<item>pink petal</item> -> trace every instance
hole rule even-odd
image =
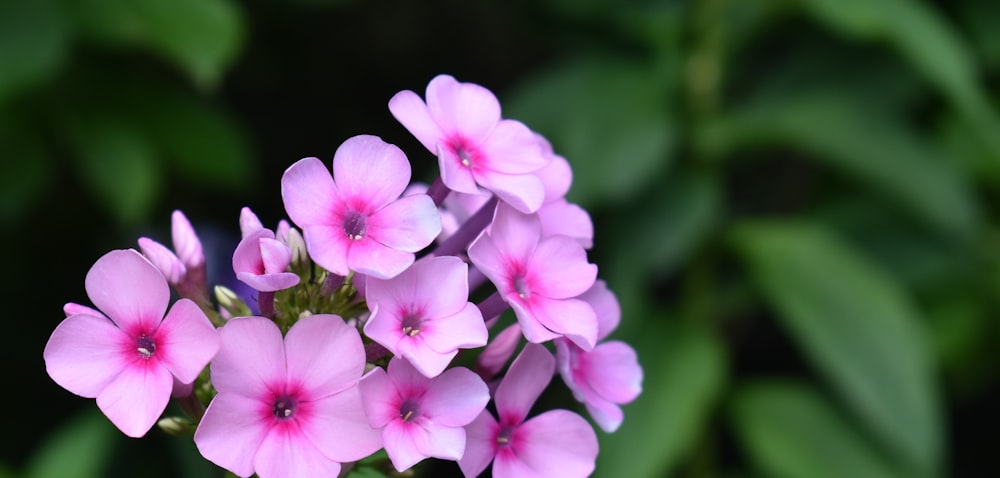
[[[525,304],[517,298],[516,294],[510,294],[506,299],[514,311],[519,325],[526,339],[532,343],[544,343],[560,336],[560,334],[554,332],[546,327],[542,323],[536,316],[535,312]]]
[[[485,373],[484,377],[490,379],[500,372],[511,358],[520,342],[522,332],[519,324],[515,322],[496,335],[485,347],[477,359],[477,369],[481,374]]]
[[[572,182],[572,170],[568,161],[561,156],[550,154],[551,161],[544,167],[535,173],[542,181],[545,188],[545,201],[546,203],[561,199],[568,193]],[[545,148],[544,145],[542,148],[544,153]]]
[[[623,422],[624,416],[623,412],[620,406],[612,402],[604,400],[598,400],[594,401],[589,401],[584,404],[593,419],[601,429],[608,433],[614,433],[620,426]]]
[[[241,208],[239,222],[241,233],[241,237],[244,238],[264,228],[263,225],[255,213],[248,207]]]
[[[488,340],[488,333],[480,309],[467,301],[465,306],[457,313],[449,316],[426,320],[420,334],[423,338],[425,344],[435,351],[443,353],[460,348],[473,348],[485,346]]]
[[[518,427],[512,440],[516,445],[517,458],[540,476],[556,476],[569,478],[589,476],[593,472],[598,451],[597,437],[592,427],[580,415],[564,410],[551,410],[535,417]],[[494,465],[494,475],[498,478],[505,476],[513,476],[506,473],[505,466],[498,458]]]
[[[479,195],[483,194],[479,188],[476,180],[471,169],[461,163],[460,159],[450,150],[439,145],[436,151],[442,180],[452,191],[468,194]]]
[[[397,120],[432,153],[437,152],[437,146],[444,136],[439,127],[431,117],[426,105],[414,91],[405,90],[398,93],[391,98],[388,105],[390,111]]]
[[[221,345],[218,334],[202,310],[190,299],[180,299],[170,310],[156,331],[157,348],[154,354],[181,383],[192,383],[215,355]]]
[[[520,354],[514,361],[497,389],[495,397],[496,406],[502,422],[507,423],[518,423],[522,422],[537,399],[550,382],[555,370],[555,359],[549,351],[543,346],[529,343],[525,346]]]
[[[450,364],[452,360],[457,354],[457,350],[453,349],[445,352],[439,352],[427,346],[422,337],[404,337],[397,343],[397,355],[403,357],[409,362],[418,370],[420,375],[430,378],[436,377]],[[422,331],[420,335],[424,335]]]
[[[597,319],[592,308],[586,302],[576,299],[567,299],[557,300],[540,298],[533,301],[531,307],[531,313],[534,318],[547,329],[566,337],[585,350],[592,350],[597,341]]]
[[[376,136],[368,135],[358,135],[348,139],[338,147],[333,160],[334,180],[344,200],[351,209],[367,214],[371,214],[400,197],[410,180],[411,172],[410,164],[403,152],[396,146],[385,142]]]
[[[477,181],[483,188],[493,192],[504,202],[521,212],[527,214],[535,213],[541,206],[544,200],[544,188],[540,179],[533,174],[510,174],[495,172],[475,176]]]
[[[137,252],[133,250],[116,250],[107,253],[97,261],[87,274],[85,283],[87,292],[93,303],[107,316],[126,332],[135,329],[150,332],[156,328],[168,306],[169,298],[169,287],[164,277],[159,270]]]
[[[445,426],[439,423],[427,420],[418,420],[417,427],[423,432],[413,434],[414,442],[420,454],[429,457],[453,461],[457,461],[463,456],[466,443],[466,433],[464,428]]]
[[[179,210],[175,210],[172,214],[172,241],[175,253],[184,265],[189,268],[196,268],[204,265],[205,261],[202,245],[191,224],[184,214]]]
[[[408,423],[401,420],[393,420],[381,431],[385,449],[396,471],[404,471],[426,458],[428,456],[417,449],[416,440],[429,441],[426,431],[414,423]]]
[[[494,458],[497,450],[497,443],[496,439],[499,432],[499,425],[490,413],[484,410],[475,420],[465,427],[466,433],[466,445],[464,454],[458,462],[460,468],[466,478],[473,478],[479,476]]]
[[[487,89],[479,85],[471,83],[459,83],[453,77],[446,75],[438,75],[428,84],[426,95],[427,105],[431,116],[446,134],[460,132],[464,136],[476,142],[483,140],[500,121],[500,106],[495,96]]]
[[[138,238],[138,243],[143,255],[162,273],[170,284],[177,284],[183,280],[187,273],[186,268],[177,256],[165,246],[151,239],[144,237]]]
[[[259,247],[265,273],[274,274],[284,272],[288,267],[291,262],[292,254],[288,246],[275,239],[263,238],[259,240]]]
[[[550,298],[559,299],[575,297],[585,292],[593,285],[597,275],[597,266],[587,262],[586,252],[579,243],[565,236],[553,236],[542,239],[534,250],[529,267],[537,281],[533,291]]]
[[[304,228],[304,238],[308,252],[313,261],[329,271],[342,276],[347,276],[350,272],[347,259],[349,248],[353,241],[346,236],[342,226],[314,226]]]
[[[195,432],[194,441],[203,457],[241,477],[248,477],[254,473],[254,458],[268,431],[267,419],[268,404],[236,394],[220,393],[213,398]]]
[[[304,229],[309,225],[335,225],[330,223],[330,218],[335,208],[342,204],[330,171],[319,159],[312,157],[302,159],[295,163],[286,170],[281,179],[281,192],[285,208],[291,220]]]
[[[505,119],[498,123],[482,146],[486,154],[490,159],[490,166],[493,171],[507,174],[520,175],[537,171],[543,168],[549,164],[550,158],[543,155],[543,151],[538,142],[534,133],[522,123],[515,120]]]
[[[270,292],[288,289],[298,284],[301,278],[296,274],[289,272],[257,275],[245,272],[238,272],[236,275],[238,280],[246,284],[255,290],[265,292]]]
[[[401,396],[417,397],[423,395],[432,382],[431,380],[419,372],[411,363],[406,360],[397,358],[390,361],[387,368],[387,374],[394,386]]]
[[[414,253],[400,251],[381,244],[367,237],[353,242],[348,250],[347,261],[349,267],[357,272],[383,279],[394,277],[403,271],[414,262]]]
[[[343,462],[357,461],[374,453],[382,446],[381,432],[371,427],[365,414],[359,387],[351,387],[341,392],[314,402],[316,412],[309,420],[301,422],[303,432],[320,450],[326,456],[336,461]]]
[[[106,319],[105,315],[99,311],[90,307],[71,302],[64,304],[63,310],[66,317],[81,314],[104,318]],[[108,319],[107,319],[109,323],[113,323]]]
[[[372,308],[370,317],[364,326],[364,332],[367,337],[377,342],[393,353],[398,353],[397,345],[401,339],[405,336],[402,332],[401,318],[394,313],[389,311],[393,309],[393,305],[382,305],[386,302],[374,302],[369,299],[369,303]],[[369,279],[366,283],[370,286],[375,283],[376,279]]]
[[[510,285],[512,271],[508,270],[508,260],[497,246],[496,242],[487,234],[482,234],[468,247],[468,255],[471,261],[475,266],[483,275],[487,276],[500,292],[505,294],[511,292]]]
[[[219,392],[237,393],[250,398],[257,398],[268,396],[270,390],[284,384],[286,379],[285,350],[280,330],[271,320],[260,317],[240,317],[231,319],[218,330],[221,346],[211,363],[211,377],[213,385]]]
[[[410,269],[419,280],[415,281],[415,288],[413,298],[421,304],[425,317],[443,317],[456,314],[467,306],[469,294],[468,279],[468,265],[462,260],[455,256],[436,256],[417,261]]]
[[[490,398],[489,389],[480,377],[466,368],[451,368],[436,377],[421,401],[421,413],[437,424],[448,427],[463,427],[473,421],[484,409]]]
[[[173,388],[173,378],[168,370],[154,358],[146,360],[137,356],[129,365],[97,395],[97,405],[113,424],[127,436],[138,437],[144,436],[156,422],[165,409]]]
[[[612,331],[616,329],[621,319],[621,307],[615,295],[607,286],[606,282],[602,280],[596,280],[593,286],[577,298],[585,301],[593,307],[598,323],[598,340],[602,340],[612,333]]]
[[[611,341],[600,344],[584,356],[588,382],[595,392],[605,399],[617,403],[627,403],[632,401],[641,393],[642,387],[643,372],[638,363],[636,352],[629,345],[619,341]]]
[[[342,464],[327,457],[318,449],[316,445],[302,435],[276,428],[264,438],[254,459],[254,468],[258,475],[263,478],[335,477],[339,476]]]
[[[355,385],[363,374],[365,363],[365,354],[361,339],[356,329],[347,325],[340,316],[325,314],[316,314],[299,320],[287,333],[285,339],[285,355],[287,363],[288,384],[290,388],[298,385],[309,391],[310,396],[318,398],[335,394]]]
[[[101,316],[79,314],[70,316],[61,322],[53,332],[46,345],[43,354],[47,372],[56,383],[73,393],[88,398],[96,398],[103,389],[122,372],[134,355],[132,340],[109,320]]]
[[[414,195],[401,198],[389,204],[369,217],[367,234],[371,238],[387,246],[407,252],[416,252],[428,246],[441,233],[441,216],[433,201],[428,195]]]
[[[383,368],[375,367],[372,371],[365,375],[359,383],[359,387],[362,399],[362,403],[369,425],[373,428],[384,428],[390,421],[400,418],[400,405],[402,400]]]
[[[545,203],[537,212],[542,224],[542,237],[557,235],[566,235],[579,242],[582,247],[589,250],[593,245],[593,237],[594,233],[592,220],[587,212],[579,206],[568,202],[564,199],[558,199]]]
[[[506,204],[501,203],[497,207],[489,234],[497,248],[501,250],[508,262],[515,261],[523,266],[528,261],[538,243],[541,236],[541,226],[537,216],[525,214],[518,211]]]

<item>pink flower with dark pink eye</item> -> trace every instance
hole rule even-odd
[[[265,292],[271,292],[287,289],[298,284],[300,279],[297,274],[286,271],[292,259],[292,251],[287,245],[276,239],[274,233],[268,229],[260,228],[248,233],[241,241],[235,249],[232,261],[234,271],[238,279],[258,291]]]
[[[169,287],[161,272],[135,250],[116,250],[103,255],[88,272],[85,283],[88,295],[99,311],[75,304],[67,304],[66,313],[73,313],[57,326],[45,347],[44,356],[48,373],[57,384],[78,395],[97,399],[97,405],[116,427],[130,437],[143,436],[155,423],[165,409],[176,381],[185,384],[192,383],[220,347],[216,331],[200,308],[188,299],[179,299],[167,313],[170,296]]]
[[[489,400],[489,389],[477,375],[465,368],[452,368],[433,378],[427,378],[404,359],[393,358],[385,371],[380,368],[373,369],[360,383],[365,411],[371,426],[381,430],[385,450],[397,471],[403,471],[429,457],[457,461],[465,452],[466,433],[463,427],[473,421],[484,409]]]
[[[422,194],[400,197],[410,179],[411,168],[402,151],[374,136],[363,135],[350,138],[337,149],[333,162],[333,175],[317,158],[304,158],[287,169],[282,178],[282,195],[288,216],[303,230],[307,248],[314,262],[336,274],[346,277],[351,270],[383,279],[396,276],[414,262],[414,253],[430,244],[441,231],[440,216],[431,198]]]
[[[480,194],[480,187],[490,191],[522,212],[529,213],[536,211],[541,206],[544,196],[544,190],[540,179],[533,174],[547,164],[534,133],[517,120],[502,119],[499,102],[491,92],[479,85],[459,82],[449,75],[438,75],[427,85],[426,104],[415,92],[407,90],[397,93],[389,102],[390,111],[430,152],[437,154],[443,182],[451,190],[471,194]]]
[[[441,373],[461,348],[481,347],[487,343],[488,333],[479,309],[468,301],[468,265],[453,255],[422,259],[393,279],[383,280],[368,278],[365,285],[366,301],[373,312],[364,329],[367,336],[398,356],[406,357],[424,376],[433,377]]]
[[[596,279],[597,267],[587,262],[586,253],[579,243],[568,237],[560,235],[541,237],[541,227],[537,216],[522,214],[500,203],[488,232],[480,236],[469,248],[469,256],[474,265],[493,282],[499,293],[513,309],[528,341],[538,343],[565,336],[585,349],[594,348],[597,335],[597,319],[591,306],[584,301],[574,298],[590,288]]]
[[[514,361],[498,387],[494,398],[499,421],[487,411],[483,411],[466,429],[466,450],[458,465],[466,477],[476,477],[493,461],[492,476],[496,478],[536,478],[550,477],[571,478],[588,476],[594,470],[598,448],[597,437],[590,425],[581,416],[566,410],[551,410],[526,420],[531,407],[551,380],[555,366],[553,357],[542,345],[528,344]]]
[[[381,447],[380,433],[368,426],[357,385],[364,371],[365,355],[359,334],[338,316],[318,314],[301,319],[293,325],[284,338],[276,325],[268,319],[257,317],[234,318],[219,330],[222,345],[211,366],[212,385],[219,391],[207,409],[194,436],[195,444],[205,458],[239,476],[248,477],[255,473],[262,478],[303,477],[337,477],[341,470],[341,463],[356,461],[373,453]]]
[[[619,405],[631,402],[641,393],[643,373],[633,348],[621,341],[611,341],[600,343],[591,351],[587,352],[566,339],[555,339],[559,372],[577,400],[584,404],[597,424],[609,433],[617,430],[623,420],[623,414]],[[603,340],[616,328],[620,320],[621,310],[616,298],[603,281],[598,280],[592,288],[580,297],[592,305],[598,318],[598,340]]]

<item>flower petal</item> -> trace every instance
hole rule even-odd
[[[496,391],[495,400],[498,412],[503,423],[518,423],[522,422],[537,399],[550,382],[555,370],[555,359],[549,351],[543,346],[529,343],[525,346],[520,354],[514,361]]]
[[[471,261],[480,272],[489,278],[501,294],[506,294],[512,292],[510,287],[512,271],[508,269],[509,262],[494,240],[487,234],[482,234],[468,247],[468,255]]]
[[[461,193],[478,195],[483,194],[479,188],[475,177],[471,169],[462,163],[461,159],[449,148],[439,145],[436,151],[442,182],[450,189]]]
[[[259,230],[264,229],[263,225],[256,214],[248,207],[243,207],[240,214],[239,223],[242,238],[245,238]]]
[[[434,350],[425,344],[422,331],[419,336],[411,337],[407,336],[402,338],[397,345],[397,355],[405,358],[412,366],[418,370],[420,375],[430,378],[436,377],[450,364],[452,360],[457,354],[457,348],[446,352],[439,352]]]
[[[564,199],[558,199],[551,202],[545,203],[537,212],[542,225],[542,233],[543,237],[558,235],[568,236],[579,242],[586,250],[593,246],[594,229],[592,220],[587,212],[582,207],[568,202]]]
[[[318,314],[300,319],[287,333],[285,339],[285,354],[287,365],[288,384],[290,389],[300,386],[307,391],[311,397],[318,398],[329,396],[356,385],[364,371],[365,355],[362,341],[356,329],[347,325],[341,317],[328,314]]]
[[[459,348],[473,348],[485,346],[488,340],[488,331],[486,327],[480,309],[467,301],[464,307],[457,313],[448,316],[425,320],[420,334],[425,344],[432,349],[440,353],[449,352]]]
[[[381,431],[385,449],[396,471],[404,471],[428,457],[418,449],[416,444],[416,440],[430,441],[425,430],[415,423],[408,423],[401,420],[393,420]]]
[[[543,151],[534,133],[521,122],[509,119],[505,119],[498,122],[485,142],[481,145],[489,159],[490,168],[496,172],[519,175],[539,171],[550,163],[550,157],[543,155]]]
[[[174,253],[165,246],[151,239],[141,236],[138,240],[139,247],[143,254],[165,277],[170,284],[177,284],[181,282],[187,273],[186,267]]]
[[[310,225],[333,225],[330,220],[334,209],[343,202],[337,193],[335,184],[330,171],[319,158],[309,157],[300,160],[288,168],[284,173],[281,180],[281,192],[284,205],[290,219],[303,229]]]
[[[276,274],[284,272],[291,262],[292,258],[292,253],[289,247],[282,242],[275,239],[267,238],[261,238],[259,241],[259,248],[265,274]]]
[[[565,236],[553,236],[542,239],[538,244],[531,258],[529,267],[537,281],[534,285],[533,291],[549,298],[558,299],[571,298],[583,294],[593,285],[597,275],[597,266],[587,262],[586,252],[579,243]]]
[[[398,121],[432,153],[436,152],[438,144],[444,136],[437,124],[431,116],[427,106],[419,96],[413,91],[406,90],[399,92],[390,99],[388,106],[391,113]]]
[[[642,387],[643,372],[638,362],[636,353],[633,348],[624,342],[616,341],[611,341],[600,344],[583,357],[584,365],[587,369],[588,382],[595,392],[605,399],[617,403],[627,403],[632,401],[641,393]]]
[[[259,398],[267,395],[269,391],[285,384],[286,370],[283,341],[280,330],[271,320],[260,317],[239,317],[231,319],[218,330],[221,346],[211,363],[211,377],[213,385],[220,393],[228,392],[237,393],[250,398]]]
[[[349,267],[357,272],[383,279],[394,277],[402,272],[414,262],[415,257],[413,253],[402,251],[388,247],[370,238],[368,237],[353,242],[348,250],[347,261]]]
[[[190,222],[180,210],[175,210],[172,214],[172,241],[175,253],[183,264],[189,268],[197,268],[205,264],[205,260],[202,245]]]
[[[546,142],[541,146],[544,155],[546,152],[546,148],[550,149],[547,152],[551,159],[547,165],[535,173],[542,181],[545,188],[545,202],[551,202],[565,197],[571,187],[573,176],[571,167],[568,161],[561,156],[552,154],[551,147],[545,138],[539,139]]]
[[[481,375],[488,380],[497,375],[504,367],[513,355],[517,347],[520,343],[520,339],[522,334],[519,324],[515,322],[496,335],[489,342],[477,358],[476,371]]]
[[[603,430],[608,433],[614,433],[619,428],[623,421],[624,415],[620,406],[612,402],[605,400],[599,399],[597,400],[589,401],[584,404],[594,421]]]
[[[521,212],[527,214],[535,213],[544,202],[544,187],[540,179],[532,173],[520,174],[509,174],[497,172],[490,172],[483,174],[477,174],[475,178],[478,184],[494,193],[504,202]]]
[[[201,309],[190,299],[181,299],[171,308],[157,330],[155,355],[181,383],[192,383],[215,355],[221,345],[217,332]]]
[[[298,433],[293,429],[288,430],[276,427],[262,441],[254,459],[254,468],[258,475],[263,478],[333,477],[338,477],[341,470],[341,464],[324,455],[316,445],[304,436]]]
[[[427,417],[437,424],[448,427],[463,427],[473,421],[484,409],[490,398],[489,389],[480,377],[466,368],[451,368],[436,377],[421,401],[421,409],[422,415]]]
[[[436,422],[425,420],[418,420],[417,426],[422,432],[413,435],[414,442],[420,454],[429,457],[453,461],[457,461],[463,456],[466,443],[466,433],[464,428],[445,426]]]
[[[142,332],[150,332],[156,328],[168,306],[169,298],[169,287],[162,273],[135,250],[114,250],[101,257],[88,272],[85,283],[88,295],[94,304],[120,327],[127,332],[137,329]]]
[[[535,417],[518,427],[512,440],[517,452],[518,459],[540,476],[555,476],[571,478],[588,476],[594,471],[598,447],[597,437],[593,429],[586,420],[574,413],[564,410],[551,410]],[[494,474],[499,478],[505,476],[502,465],[499,461],[494,464]]]
[[[560,336],[559,334],[550,330],[536,317],[536,313],[519,299],[516,294],[512,293],[505,297],[508,303],[514,311],[519,325],[524,336],[529,342],[536,343],[544,343]]]
[[[117,428],[129,437],[140,437],[146,434],[156,422],[165,409],[173,388],[173,378],[168,370],[156,358],[144,359],[137,357],[101,391],[96,398],[97,404],[101,410]]]
[[[607,286],[606,282],[602,280],[596,280],[593,286],[577,298],[586,301],[593,308],[598,321],[598,340],[602,340],[612,333],[612,331],[616,329],[621,319],[621,307],[615,295]]]
[[[371,214],[400,197],[410,180],[411,174],[411,167],[404,153],[396,146],[385,142],[375,135],[358,135],[348,139],[337,148],[333,161],[333,169],[334,179],[343,199],[351,209],[366,214]]]
[[[466,478],[475,478],[481,474],[494,458],[497,450],[497,443],[496,439],[499,431],[499,425],[490,412],[484,410],[475,420],[465,427],[466,433],[466,445],[464,454],[458,462],[460,468]]]
[[[131,345],[131,339],[106,318],[91,315],[77,314],[64,319],[54,330],[45,347],[43,354],[48,374],[58,384],[73,393],[88,398],[95,398],[127,365],[134,355],[135,350]]]
[[[597,341],[597,319],[592,308],[586,302],[576,299],[552,299],[540,298],[533,301],[530,308],[533,318],[550,331],[565,336],[583,349],[588,351],[593,349]]]
[[[350,272],[348,265],[348,252],[353,241],[346,236],[342,226],[322,226],[315,225],[303,228],[306,247],[309,254],[313,261],[329,271],[342,276],[347,276]]]
[[[370,316],[364,326],[364,332],[367,337],[376,342],[395,354],[398,353],[398,344],[404,336],[402,332],[401,318],[393,312],[391,312],[394,308],[391,303],[381,302],[374,302],[370,299],[371,295],[368,295],[368,302],[372,308]],[[378,280],[369,278],[366,282],[369,288]]]
[[[430,244],[441,232],[441,216],[432,199],[424,194],[403,197],[393,202],[368,217],[368,229],[367,233],[369,237],[387,246],[407,252],[417,252]]]
[[[363,407],[369,424],[374,428],[383,428],[391,421],[399,418],[401,400],[395,388],[383,368],[377,367],[362,378],[359,384]]]
[[[427,106],[431,116],[446,134],[460,133],[465,137],[478,143],[487,137],[500,120],[500,105],[493,93],[479,85],[471,83],[460,83],[449,75],[437,75],[428,85],[426,93]]]
[[[521,213],[507,204],[501,203],[497,207],[490,228],[489,235],[498,249],[502,251],[507,261],[525,265],[530,258],[541,237],[541,226],[537,216]]]
[[[382,440],[380,431],[372,428],[369,424],[363,408],[360,390],[358,387],[351,387],[339,393],[313,402],[315,414],[308,420],[301,421],[302,431],[320,450],[326,456],[336,461],[343,462],[357,461],[370,455],[382,447]]]
[[[449,316],[457,313],[465,308],[468,303],[469,292],[468,279],[468,265],[462,260],[455,256],[436,256],[417,261],[410,269],[418,279],[415,283],[415,288],[413,297],[421,306],[420,308],[428,318]]]
[[[228,393],[219,393],[213,398],[195,432],[194,441],[202,456],[213,463],[242,477],[248,477],[254,473],[254,458],[268,430],[266,423],[268,404],[241,395]]]

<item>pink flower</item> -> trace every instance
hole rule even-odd
[[[367,336],[395,354],[407,358],[424,376],[433,377],[441,373],[461,348],[481,347],[487,343],[488,333],[479,309],[468,301],[468,265],[453,255],[422,259],[393,279],[385,280],[370,278],[366,281],[366,298],[372,313],[364,329]]]
[[[335,274],[347,276],[351,270],[383,279],[396,276],[414,262],[414,253],[429,245],[441,231],[441,221],[434,203],[427,195],[400,196],[410,179],[410,166],[402,151],[374,136],[363,135],[350,138],[337,149],[333,162],[333,175],[317,158],[304,158],[287,169],[282,179],[282,195],[288,215],[304,232],[307,249],[315,262]]]
[[[286,271],[292,259],[292,251],[288,246],[276,239],[274,233],[268,229],[260,228],[247,233],[234,251],[232,262],[237,278],[254,289],[263,292],[270,292],[287,289],[299,283],[300,279],[297,274]]]
[[[379,368],[373,369],[360,383],[365,411],[371,426],[382,430],[382,437],[387,454],[397,471],[403,471],[428,457],[457,461],[465,452],[466,433],[463,427],[471,422],[483,411],[489,399],[488,387],[477,375],[465,368],[452,368],[434,378],[426,378],[405,360],[395,358],[390,361],[387,372]]]
[[[499,102],[489,90],[473,83],[460,83],[449,75],[438,75],[427,85],[426,104],[415,92],[407,90],[397,93],[389,102],[389,111],[432,153],[437,154],[443,182],[452,190],[470,194],[481,194],[479,187],[489,190],[522,212],[529,213],[536,211],[541,206],[544,196],[544,190],[540,179],[533,174],[547,164],[535,135],[519,121],[502,119]]]
[[[560,234],[571,237],[579,242],[586,250],[593,246],[593,224],[588,212],[579,206],[568,202],[565,197],[569,190],[572,182],[572,171],[567,159],[554,153],[550,144],[543,136],[536,135],[545,155],[552,159],[547,166],[536,173],[542,181],[545,189],[545,199],[543,204],[537,212],[541,223],[543,236],[548,236]]]
[[[257,474],[262,478],[289,477],[337,477],[343,462],[357,461],[381,448],[379,433],[367,424],[357,384],[364,370],[365,358],[360,335],[337,316],[320,314],[300,319],[288,332],[283,340],[279,328],[268,319],[257,317],[234,318],[219,330],[222,346],[211,366],[212,383],[218,392],[209,406],[194,436],[195,443],[205,458],[241,477]]]
[[[528,344],[515,360],[497,389],[495,399],[499,423],[488,411],[484,411],[466,427],[467,439],[465,454],[459,461],[459,466],[466,477],[476,477],[493,461],[492,476],[496,478],[586,477],[594,470],[598,447],[596,433],[582,417],[567,410],[551,410],[525,421],[533,404],[551,380],[555,365],[552,355],[541,345]]]
[[[591,351],[586,351],[566,339],[555,339],[559,372],[577,400],[583,403],[599,426],[609,433],[617,430],[623,420],[623,414],[619,405],[633,401],[641,393],[643,373],[634,350],[624,342],[612,341],[600,343]],[[598,280],[591,289],[580,297],[592,305],[598,317],[598,340],[603,340],[616,328],[621,316],[621,310],[616,298],[603,281]]]
[[[175,287],[183,297],[200,299],[204,296],[206,284],[205,269],[205,259],[201,243],[189,221],[181,211],[175,210],[172,214],[172,240],[175,252],[156,241],[142,236],[138,242],[141,251],[152,264],[163,273],[169,284]]]
[[[593,348],[597,334],[597,319],[590,305],[576,297],[590,288],[596,277],[598,267],[587,262],[586,253],[580,244],[568,237],[559,235],[541,238],[541,226],[537,217],[522,214],[500,203],[489,231],[478,238],[469,248],[469,256],[474,265],[493,282],[499,293],[513,309],[528,341],[538,344],[563,335],[587,350]]]
[[[75,394],[97,400],[97,405],[115,426],[130,437],[144,436],[166,408],[175,380],[184,385],[193,382],[219,348],[219,338],[207,317],[191,300],[181,299],[166,313],[170,297],[169,287],[163,275],[135,250],[116,250],[103,255],[88,272],[85,283],[88,295],[100,312],[74,304],[65,310],[72,314],[58,325],[46,345],[44,355],[47,371],[54,381]]]

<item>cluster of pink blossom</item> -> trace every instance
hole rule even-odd
[[[431,80],[424,99],[412,91],[399,92],[388,102],[391,113],[439,160],[440,178],[430,186],[412,185],[410,164],[401,149],[369,134],[349,138],[336,150],[330,170],[319,158],[304,158],[285,170],[280,191],[289,218],[271,231],[246,207],[238,219],[243,237],[231,257],[234,275],[256,292],[245,299],[223,286],[207,287],[202,244],[182,212],[172,217],[173,249],[147,238],[139,239],[139,250],[113,250],[99,259],[86,276],[85,289],[95,308],[69,302],[43,353],[51,379],[77,395],[96,399],[99,408],[126,436],[142,437],[157,423],[167,431],[190,433],[203,457],[241,477],[334,477],[373,463],[364,459],[383,449],[394,470],[405,471],[427,458],[456,461],[466,477],[478,476],[492,463],[493,477],[569,477],[590,475],[599,449],[595,432],[586,419],[569,410],[550,410],[531,417],[532,406],[557,372],[599,427],[612,433],[623,421],[620,405],[634,400],[641,391],[642,372],[633,349],[620,341],[603,341],[621,320],[618,303],[586,256],[594,234],[589,214],[564,198],[572,180],[569,165],[543,138],[518,121],[502,118],[498,99],[485,88],[442,75]],[[172,396],[188,417],[161,417]],[[517,320],[501,328],[501,313],[511,309]],[[486,298],[470,303],[470,292]],[[171,305],[171,288],[179,298]]]

